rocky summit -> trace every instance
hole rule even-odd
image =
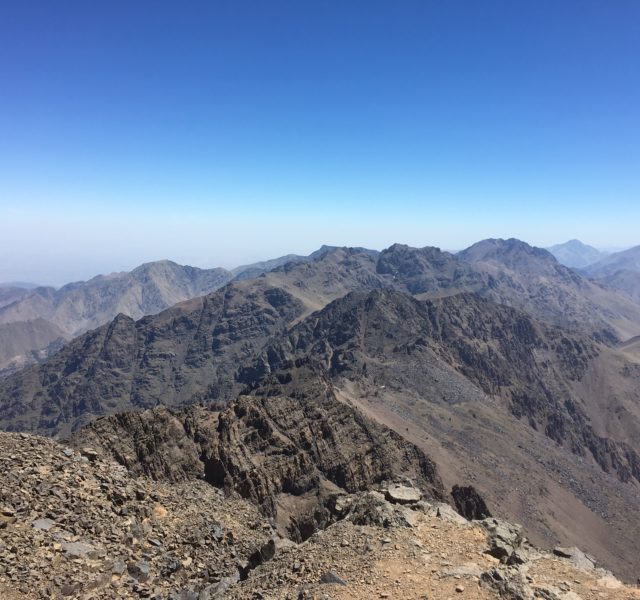
[[[557,548],[552,552],[539,551],[529,544],[518,527],[493,518],[468,522],[445,504],[420,492],[408,478],[403,483],[382,481],[363,492],[337,492],[329,506],[331,521],[298,544],[279,534],[264,510],[232,489],[223,489],[196,478],[170,483],[138,475],[90,447],[76,449],[33,435],[4,433],[0,435],[0,466],[4,472],[0,500],[0,595],[8,600],[47,598],[109,599],[114,598],[196,599],[345,599],[394,598],[413,599],[459,597],[478,598],[625,599],[640,598],[639,590],[624,585],[589,556],[574,548]]]

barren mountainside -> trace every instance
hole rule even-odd
[[[548,320],[565,327],[580,328],[602,340],[611,341],[615,338],[623,340],[636,334],[639,320],[638,305],[625,295],[591,281],[569,268],[562,265],[546,250],[534,247],[515,239],[503,240],[483,240],[456,255],[489,278],[492,284],[483,290],[483,296],[496,302],[520,308],[543,320]]]
[[[305,260],[288,261],[255,278],[239,279],[211,293],[138,320],[120,315],[104,326],[79,336],[47,360],[0,381],[0,428],[70,438],[77,448],[90,447],[124,465],[131,473],[168,483],[202,479],[259,507],[279,534],[299,541],[335,522],[330,497],[334,492],[363,493],[389,479],[408,479],[429,496],[443,500],[454,485],[475,487],[496,516],[519,521],[533,542],[543,547],[579,546],[622,577],[631,578],[640,565],[637,552],[640,473],[640,361],[626,335],[640,330],[640,308],[633,301],[559,264],[550,253],[515,240],[486,240],[456,255],[428,247],[419,249],[397,244],[379,253],[355,248],[326,248]]]
[[[628,250],[613,254],[585,268],[583,271],[587,276],[609,287],[620,291],[626,294],[636,302],[640,302],[640,245]]]
[[[438,297],[470,290],[496,301],[526,307],[536,316],[542,312],[552,321],[563,321],[571,313],[555,301],[569,295],[558,286],[571,284],[573,297],[583,290],[588,294],[597,287],[557,263],[545,250],[535,250],[519,242],[502,250],[491,273],[475,271],[468,253],[464,261],[434,248],[417,249],[395,245],[377,255],[358,249],[332,249],[307,262],[288,263],[255,279],[236,282],[207,296],[182,303],[159,314],[136,321],[120,314],[113,322],[74,340],[62,351],[41,366],[21,372],[0,383],[0,414],[4,428],[21,428],[50,433],[67,432],[100,415],[131,408],[146,408],[161,404],[175,406],[196,401],[224,403],[240,391],[235,376],[240,367],[247,367],[252,357],[270,339],[315,310],[350,292],[391,287],[412,293],[421,298]],[[524,254],[526,267],[559,279],[542,295],[532,297],[521,284],[515,285],[507,270],[524,261],[513,257],[514,252]],[[580,329],[597,330],[607,339],[614,339],[613,328],[618,318],[605,325],[591,300],[582,300]],[[598,287],[609,305],[615,305],[619,297]],[[534,276],[517,275],[533,286]],[[634,310],[640,314],[640,307],[626,300]]]

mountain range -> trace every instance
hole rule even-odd
[[[253,278],[287,264],[313,261],[336,247],[324,246],[307,256],[292,254],[235,268],[230,271],[221,268],[203,269],[179,265],[171,261],[159,261],[142,265],[132,271],[98,276],[88,281],[70,283],[58,289],[27,284],[0,284],[0,378],[51,355],[66,341],[108,322],[118,314],[123,314],[135,319],[157,313],[179,302],[214,291],[232,280],[240,281]],[[561,250],[588,253],[593,249],[575,240],[554,248],[560,263],[575,265],[575,261],[564,261]],[[634,279],[632,284],[616,283],[612,280],[598,280],[605,286],[628,293],[634,298],[637,291]],[[625,318],[625,313],[632,309],[619,306],[614,308],[622,322]],[[458,258],[470,256],[479,249],[473,247],[458,254]],[[377,257],[378,251],[356,248],[362,252]],[[621,322],[623,329],[617,332],[626,337],[628,328]],[[459,262],[452,261],[450,267],[460,269]],[[620,280],[629,281],[630,275],[619,275]],[[468,281],[462,284],[463,289],[469,289]],[[417,257],[409,252],[408,261]],[[422,285],[426,285],[424,274],[421,274]],[[441,261],[446,260],[447,253],[442,253]],[[438,285],[433,281],[428,285]]]
[[[640,471],[640,363],[634,350],[640,331],[640,307],[633,299],[562,265],[548,252],[514,240],[484,240],[455,255],[431,247],[417,248],[396,244],[378,253],[360,248],[327,247],[308,257],[260,266],[258,277],[236,278],[214,291],[136,320],[121,313],[105,325],[78,336],[41,363],[15,373],[0,382],[0,427],[66,438],[97,448],[131,470],[154,478],[196,477],[201,469],[213,485],[227,484],[281,523],[281,530],[301,539],[323,525],[320,491],[335,484],[352,491],[399,474],[369,465],[369,458],[332,458],[317,446],[320,440],[343,453],[375,441],[365,455],[383,457],[379,465],[408,461],[386,455],[402,440],[412,445],[413,477],[424,477],[430,493],[440,497],[455,484],[472,484],[498,514],[522,522],[531,540],[547,548],[558,542],[583,547],[612,569],[628,578],[640,566],[637,550]],[[346,424],[370,422],[358,433]],[[364,480],[354,470],[357,466],[369,473]],[[306,477],[318,467],[323,476]]]
[[[119,314],[124,314],[134,319],[159,312],[179,302],[203,295],[218,289],[233,279],[253,277],[286,262],[307,260],[308,257],[291,255],[281,258],[236,268],[232,272],[222,268],[204,269],[180,265],[167,260],[143,264],[131,271],[97,276],[88,281],[70,283],[58,289],[51,287],[18,287],[14,285],[0,286],[0,377],[46,358],[63,343],[85,332],[105,324]]]
[[[609,255],[601,260],[584,268],[582,272],[590,278],[610,288],[623,292],[637,302],[640,302],[640,246],[636,246],[627,250]]]

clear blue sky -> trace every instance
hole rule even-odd
[[[290,252],[308,252],[323,243],[384,247],[395,241],[457,249],[485,237],[519,237],[541,246],[575,237],[602,247],[640,244],[640,3],[636,0],[299,1],[58,1],[4,0],[0,4],[0,279],[30,279],[55,284],[164,257],[200,266],[227,266]]]

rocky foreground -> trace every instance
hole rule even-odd
[[[125,468],[87,448],[76,450],[38,436],[0,433],[0,598],[66,598],[251,599],[323,599],[528,598],[561,599],[640,598],[640,590],[624,585],[577,549],[556,549],[553,554],[536,551],[523,539],[519,527],[491,518],[469,522],[444,503],[426,500],[407,482],[382,484],[373,491],[336,495],[331,504],[332,523],[299,545],[278,535],[272,521],[252,503],[201,481],[168,484],[133,475]],[[458,505],[472,511],[484,510],[462,493]]]

